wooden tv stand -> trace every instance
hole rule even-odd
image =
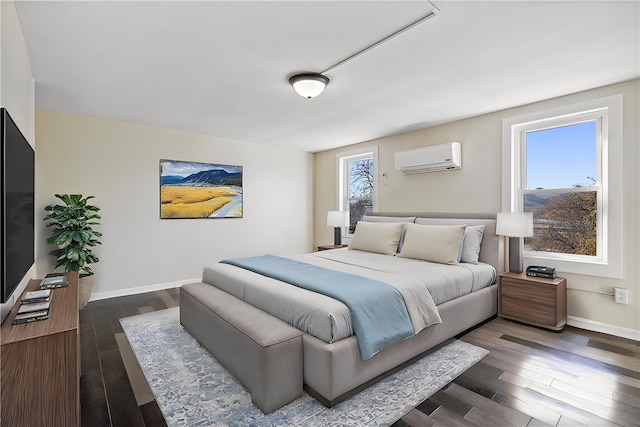
[[[20,304],[19,300],[2,324],[0,334],[1,341],[0,376],[1,387],[0,392],[1,404],[0,425],[7,426],[80,426],[80,353],[78,307],[78,273],[69,273],[68,287],[53,289],[49,319],[25,324],[11,325]],[[31,280],[24,292],[36,289],[41,280]]]

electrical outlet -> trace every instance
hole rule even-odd
[[[623,288],[614,288],[614,294],[615,302],[621,304],[628,304],[628,290]]]

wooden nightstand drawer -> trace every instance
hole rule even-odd
[[[503,316],[522,321],[526,323],[539,324],[555,324],[555,306],[530,304],[530,302],[511,298],[503,296],[502,301],[502,309],[501,313]]]
[[[515,298],[528,301],[532,304],[549,306],[554,307],[556,302],[556,293],[555,288],[543,284],[515,282],[504,279],[502,285],[502,296]]]

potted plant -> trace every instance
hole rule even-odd
[[[93,254],[92,247],[102,243],[97,239],[102,237],[102,233],[94,230],[93,226],[99,225],[98,220],[102,218],[98,214],[99,208],[88,203],[88,201],[96,196],[83,197],[79,194],[55,194],[65,205],[47,205],[44,210],[49,213],[44,217],[44,221],[48,221],[46,226],[52,228],[51,235],[47,240],[47,244],[54,244],[57,248],[48,253],[56,257],[56,269],[63,265],[65,273],[76,272],[79,276],[79,309],[84,308],[90,297],[94,282],[93,272],[88,264],[99,262],[99,258]]]

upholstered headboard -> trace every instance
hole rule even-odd
[[[383,220],[393,220],[389,217],[397,218],[401,222],[414,222],[418,224],[449,225],[459,225],[463,224],[471,226],[476,225],[485,225],[484,235],[482,240],[479,260],[492,265],[496,270],[498,274],[505,271],[504,241],[501,236],[496,235],[496,214],[456,213],[424,213],[402,212],[374,212],[366,214],[373,221],[376,216]]]

